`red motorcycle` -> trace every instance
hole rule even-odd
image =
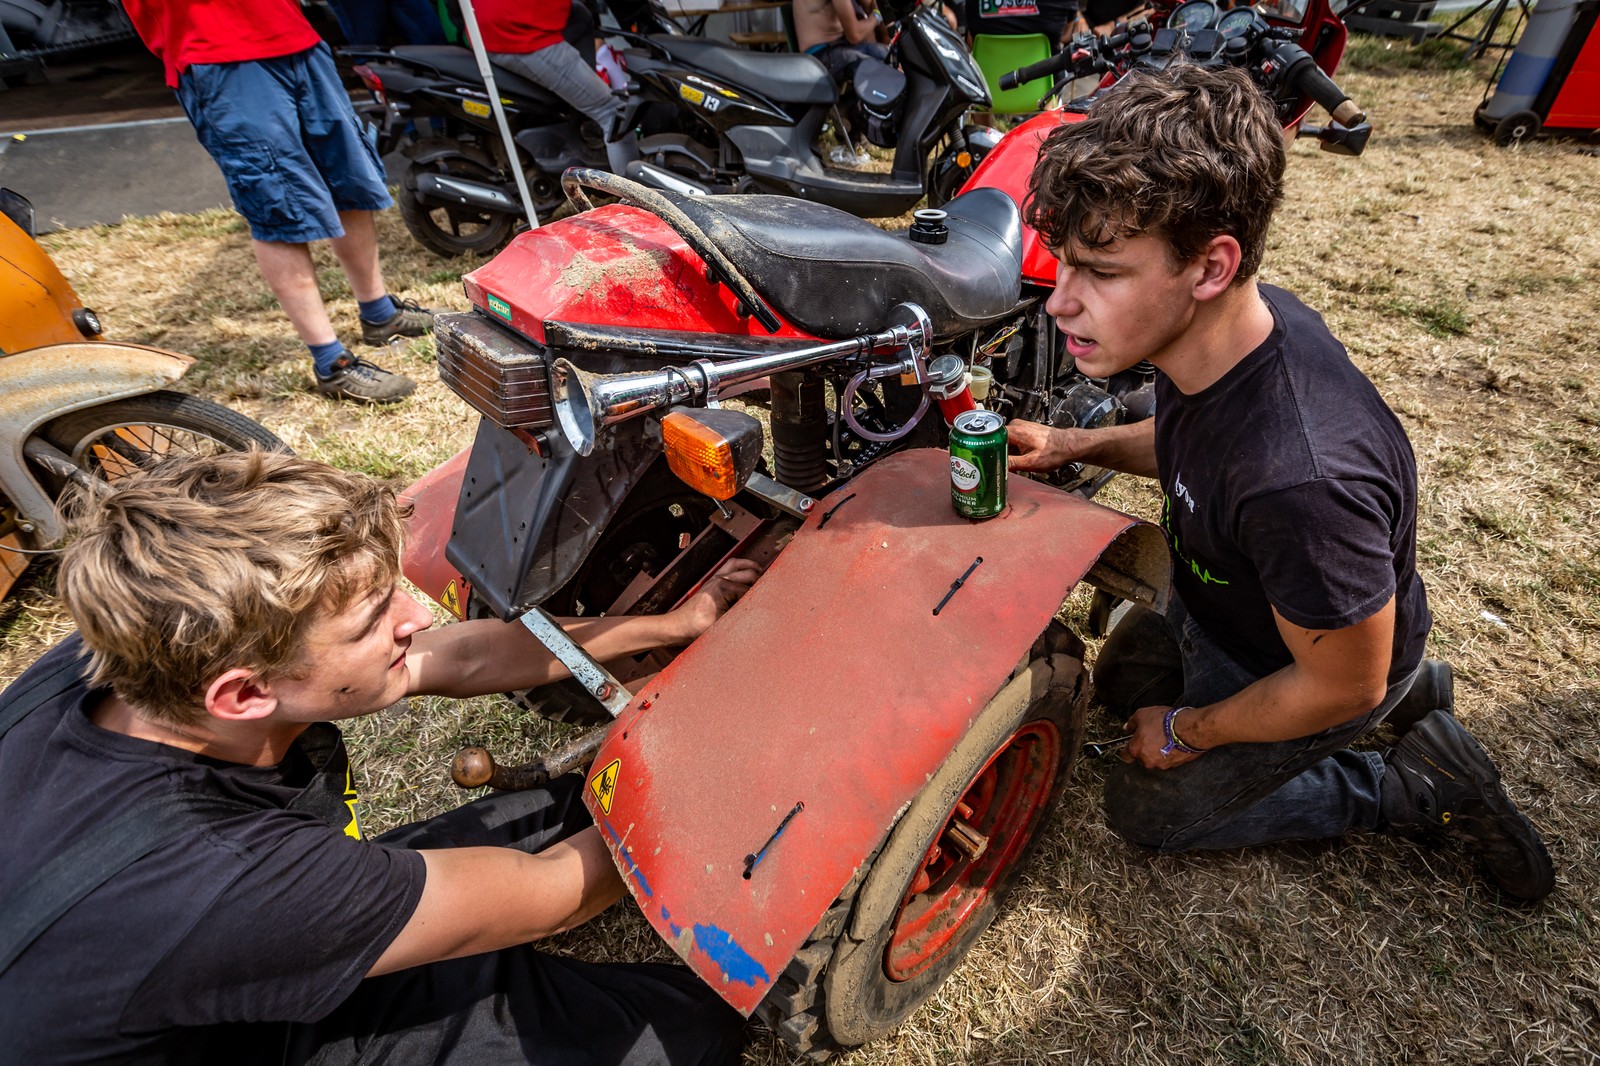
[[[1107,474],[1071,468],[1049,482],[1013,478],[1006,512],[979,523],[953,513],[943,413],[965,402],[959,382],[976,368],[994,379],[985,403],[1007,417],[1089,427],[1150,415],[1153,368],[1093,381],[1076,372],[1042,306],[1055,264],[1017,211],[1042,132],[1079,118],[1093,97],[1013,129],[942,212],[922,213],[908,234],[891,234],[824,205],[772,196],[676,197],[597,171],[568,171],[565,190],[584,209],[587,188],[620,200],[525,234],[464,280],[474,311],[435,319],[441,377],[483,416],[473,446],[417,483],[406,574],[457,615],[520,619],[573,669],[572,681],[514,696],[523,706],[555,718],[606,725],[533,765],[501,768],[481,748],[462,751],[453,770],[459,783],[525,788],[592,760],[585,798],[645,916],[681,957],[737,1010],[761,1015],[796,1050],[816,1054],[885,1036],[937,988],[982,932],[1056,802],[1081,746],[1087,690],[1082,643],[1054,617],[1080,580],[1110,596],[1159,607],[1167,592],[1167,550],[1157,528],[1087,501]],[[1323,0],[1221,12],[1207,0],[1193,0],[1107,39],[1082,38],[1048,70],[1105,77],[1182,58],[1247,66],[1278,105],[1286,130],[1297,130],[1314,98],[1339,109],[1324,145],[1358,152],[1367,131],[1327,76],[1343,53],[1344,29]],[[549,615],[666,611],[732,555],[768,564],[754,589],[678,657],[597,664],[568,640]]]

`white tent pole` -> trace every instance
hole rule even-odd
[[[495,81],[491,64],[480,34],[472,0],[461,0],[462,12],[467,25],[469,41],[490,98],[490,105],[496,118],[516,182],[530,228],[538,228],[539,222],[533,207],[531,196]]]

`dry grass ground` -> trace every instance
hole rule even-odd
[[[1297,144],[1265,276],[1316,305],[1401,416],[1415,444],[1421,475],[1420,563],[1437,617],[1430,652],[1456,664],[1459,716],[1498,758],[1511,791],[1545,833],[1561,874],[1554,896],[1531,911],[1505,908],[1461,856],[1376,837],[1164,859],[1120,843],[1106,830],[1097,804],[1103,766],[1083,764],[1010,908],[953,979],[892,1039],[849,1055],[850,1066],[896,1063],[1590,1063],[1600,1061],[1600,801],[1600,541],[1595,486],[1600,483],[1600,223],[1600,164],[1591,148],[1560,141],[1501,151],[1471,127],[1484,75],[1370,40],[1361,45],[1341,80],[1371,112],[1377,133],[1362,159],[1342,159]],[[308,393],[308,363],[253,269],[243,226],[223,212],[56,234],[47,243],[113,334],[199,356],[189,387],[254,415],[303,453],[406,481],[468,442],[474,419],[434,377],[425,343],[384,356],[422,381],[416,397],[396,410],[370,412],[330,404]],[[376,829],[456,801],[440,782],[447,757],[464,738],[486,739],[510,755],[530,755],[553,735],[550,727],[511,718],[493,700],[457,705],[419,701],[408,711],[352,730]],[[419,251],[391,212],[380,225],[392,287],[437,306],[463,307],[458,270]],[[46,573],[5,604],[0,681],[12,677],[65,626],[48,602]],[[597,958],[665,957],[666,951],[632,909],[620,908],[555,947]],[[331,258],[321,257],[326,291],[349,328],[356,313]],[[1147,515],[1152,497],[1133,486],[1113,486],[1112,501]],[[787,1062],[783,1049],[758,1035],[749,1062]],[[1090,732],[1107,736],[1115,725],[1094,711]]]

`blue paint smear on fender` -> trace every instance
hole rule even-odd
[[[647,898],[653,898],[653,892],[644,874],[623,844],[614,828],[607,819],[601,818],[598,823],[605,834],[615,845],[614,853],[624,868],[624,872],[637,883],[640,889]]]
[[[754,987],[759,984],[770,983],[771,979],[765,969],[722,929],[713,925],[696,924],[693,928],[695,946],[705,953],[720,969],[728,980],[741,982]]]

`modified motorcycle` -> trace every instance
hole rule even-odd
[[[1094,381],[1076,371],[1043,307],[1055,264],[1017,211],[1042,132],[1082,115],[1062,109],[1012,130],[948,204],[896,235],[822,204],[784,198],[675,196],[597,171],[569,171],[563,185],[580,208],[594,190],[617,200],[524,235],[463,281],[474,310],[435,319],[441,377],[482,415],[474,445],[408,490],[417,509],[404,567],[411,580],[456,614],[520,620],[573,669],[574,680],[517,696],[542,714],[605,724],[531,765],[502,767],[482,748],[461,751],[452,770],[458,783],[517,789],[589,763],[585,799],[645,919],[735,1009],[760,1016],[794,1049],[814,1056],[886,1036],[942,983],[985,929],[1058,799],[1081,745],[1087,692],[1081,641],[1054,617],[1076,585],[1159,609],[1165,602],[1169,556],[1158,528],[1088,501],[1106,474],[1074,467],[1048,482],[1012,478],[1009,507],[996,518],[972,522],[953,512],[944,415],[966,404],[966,375],[994,379],[985,403],[1007,417],[1091,427],[1151,414],[1151,368]],[[668,610],[735,554],[767,564],[753,590],[678,657],[595,663],[567,638],[550,616]],[[1066,61],[1116,72],[1210,49],[1216,29],[1172,25],[1184,8],[1161,10],[1148,32],[1076,48]],[[1278,101],[1286,130],[1298,129],[1310,106],[1309,71],[1273,60],[1288,34],[1260,32],[1230,54]],[[1270,30],[1291,31],[1321,77],[1338,63],[1345,31],[1323,0],[1254,12]],[[1323,143],[1349,148],[1338,129]]]
[[[104,341],[99,317],[84,305],[34,236],[34,210],[24,196],[0,188],[0,597],[6,594],[36,556],[50,554],[66,533],[54,503],[67,485],[97,477],[112,480],[168,456],[257,447],[283,450],[285,446],[275,435],[248,418],[210,401],[170,390],[194,362],[190,357],[146,346]]]

